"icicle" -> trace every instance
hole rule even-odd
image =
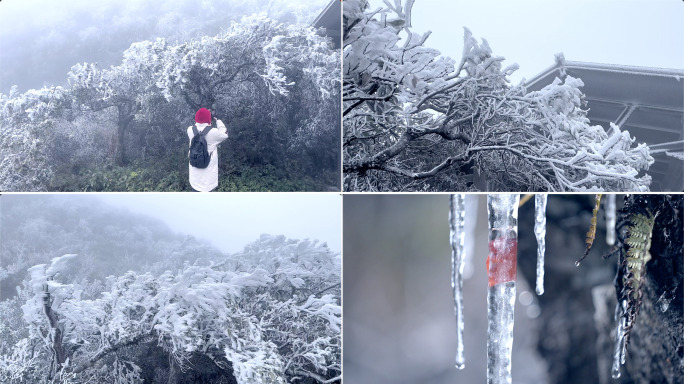
[[[615,239],[616,233],[615,229],[616,223],[616,194],[608,194],[605,208],[606,230],[606,240],[607,244],[611,246],[615,244]]]
[[[478,202],[479,200],[478,195],[468,195],[464,201],[466,202],[465,207],[465,217],[469,218],[464,224],[464,232],[466,237],[469,238],[474,239],[478,230],[477,226],[478,214]],[[472,277],[475,272],[473,264],[473,257],[475,245],[475,242],[469,241],[465,250],[463,275],[463,279],[467,280]]]
[[[465,262],[465,234],[464,230],[465,216],[465,205],[464,207],[465,194],[454,194],[450,196],[450,213],[449,217],[452,253],[452,286],[454,298],[454,311],[457,323],[457,350],[455,360],[455,368],[462,369],[465,367],[463,333],[464,329],[463,310],[463,296],[462,292],[463,282],[463,273]]]
[[[671,302],[674,298],[675,297],[676,287],[672,292],[664,291],[659,298],[656,303],[659,307],[661,311],[663,313],[667,311]]]
[[[626,318],[623,311],[624,307],[626,307],[626,302],[621,303],[617,302],[615,314],[615,319],[618,325],[616,332],[616,341],[611,374],[612,378],[616,379],[620,377],[620,365],[625,364],[625,358],[626,342],[625,338]]]
[[[536,282],[536,291],[537,295],[542,295],[544,292],[544,268],[545,246],[546,222],[546,214],[547,194],[535,194],[535,225],[534,230],[537,241],[537,259]]]
[[[488,198],[489,236],[489,255],[487,259],[487,267],[489,287],[488,294],[488,338],[487,345],[488,363],[487,380],[489,384],[511,383],[511,357],[513,338],[514,308],[516,293],[515,281],[516,275],[517,251],[517,212],[519,201],[519,194],[489,194]]]

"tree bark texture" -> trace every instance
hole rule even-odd
[[[52,302],[50,294],[46,284],[43,301],[43,308],[50,327],[48,334],[51,339],[51,346],[53,354],[53,362],[51,375],[53,378],[55,374],[61,370],[62,366],[66,360],[67,354],[62,342],[63,340],[63,333],[59,325],[57,314],[52,310],[51,305]]]

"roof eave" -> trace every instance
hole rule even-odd
[[[670,77],[680,80],[684,75],[684,70],[678,69],[634,66],[610,64],[604,64],[563,60],[562,63],[557,62],[525,82],[525,86],[530,87],[534,85],[542,79],[549,75],[556,70],[567,69],[583,69],[640,75]]]
[[[316,27],[316,26],[321,20],[329,11],[333,6],[334,3],[335,5],[335,0],[333,0],[328,3],[328,4],[324,9],[316,18],[311,24],[310,26],[312,27]]]

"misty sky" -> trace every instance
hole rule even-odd
[[[65,83],[67,74],[73,65],[84,62],[96,62],[102,66],[116,65],[122,60],[124,50],[134,42],[162,37],[173,43],[208,35],[214,35],[228,28],[231,22],[256,13],[262,14],[287,24],[309,24],[323,10],[330,0],[164,0],[70,0],[66,1],[44,0],[1,0],[0,6],[0,92],[7,93],[12,85],[17,85],[22,92],[30,88],[39,88],[45,85],[61,85]]]
[[[229,193],[183,193],[169,194],[127,193],[125,194],[96,194],[99,199],[110,205],[124,207],[133,212],[149,215],[163,220],[174,231],[195,236],[209,241],[223,251],[232,253],[242,250],[245,245],[258,239],[261,234],[284,235],[289,238],[301,239],[308,238],[326,242],[332,251],[341,252],[341,195],[332,193]]]
[[[667,68],[684,68],[684,3],[680,0],[584,0],[562,1],[535,0],[513,1],[491,0],[463,1],[431,0],[416,0],[412,12],[413,31],[422,33],[431,30],[432,34],[425,43],[458,61],[461,56],[463,44],[463,26],[468,27],[478,40],[486,38],[495,55],[505,57],[504,67],[515,62],[521,66],[510,78],[516,85],[523,77],[529,79],[554,64],[554,54],[563,52],[566,60]],[[381,0],[371,0],[371,10],[383,4]]]

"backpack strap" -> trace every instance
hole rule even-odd
[[[211,126],[207,126],[207,128],[206,126],[202,132],[201,132],[203,136],[207,136],[206,135],[212,128]]]
[[[192,127],[193,132],[193,136],[195,136],[199,133],[195,125],[190,126]]]

